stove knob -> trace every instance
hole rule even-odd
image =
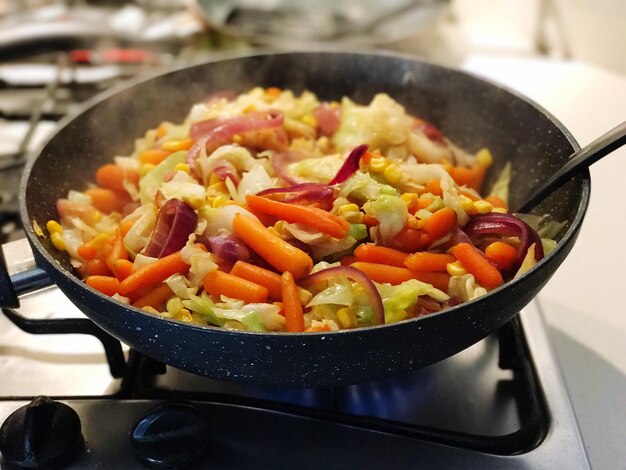
[[[170,403],[159,407],[135,423],[130,436],[133,447],[143,461],[153,467],[172,468],[183,467],[196,460],[210,448],[210,430],[205,416],[198,408],[190,404],[176,403]]]
[[[83,447],[83,439],[81,433],[81,424],[78,414],[67,405],[54,401],[47,397],[41,396],[34,399],[31,403],[20,408],[11,414],[0,428],[0,451],[5,461],[18,468],[30,469],[35,468],[49,468],[64,464]]]

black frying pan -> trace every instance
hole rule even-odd
[[[512,161],[511,206],[515,207],[533,186],[556,170],[578,146],[568,131],[545,110],[515,93],[472,76],[403,56],[350,53],[286,53],[233,58],[186,68],[130,85],[123,90],[106,94],[76,116],[63,122],[58,132],[27,167],[21,189],[21,214],[37,263],[61,289],[93,322],[138,351],[180,369],[217,379],[282,387],[324,386],[362,382],[421,368],[454,354],[481,340],[515,316],[542,288],[572,248],[589,201],[590,183],[588,170],[561,188],[535,210],[569,222],[555,250],[519,279],[501,287],[476,300],[436,314],[389,325],[337,332],[304,334],[239,332],[196,326],[162,318],[115,301],[86,286],[74,274],[66,254],[54,250],[48,238],[39,238],[33,232],[33,219],[43,226],[47,220],[57,218],[54,201],[93,179],[95,170],[115,155],[130,153],[135,138],[165,119],[175,122],[184,118],[190,106],[216,90],[233,89],[241,93],[254,86],[276,86],[300,91],[309,88],[322,99],[337,99],[345,95],[365,104],[378,92],[387,92],[411,112],[437,124],[453,141],[473,152],[486,145],[497,159],[485,184],[489,185],[507,160]]]

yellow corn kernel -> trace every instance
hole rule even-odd
[[[469,212],[471,212],[474,208],[474,201],[468,197],[464,195],[460,195],[459,198],[462,207],[464,211]]]
[[[50,235],[53,246],[57,249],[61,251],[65,251],[66,249],[66,244],[63,238],[62,233],[58,232],[52,232]]]
[[[94,210],[95,211],[90,211],[88,214],[83,217],[84,222],[85,222],[89,225],[93,226],[97,223],[102,219],[102,214],[100,211]]]
[[[354,212],[359,211],[359,207],[357,204],[351,203],[339,207],[338,212],[339,215],[344,215],[350,212]]]
[[[486,214],[492,212],[493,208],[493,205],[487,201],[483,200],[478,200],[473,203],[474,208],[478,214]]]
[[[174,152],[185,150],[187,149],[189,145],[189,141],[171,140],[173,141],[169,141],[162,144],[162,149],[167,151]]]
[[[372,157],[368,165],[370,170],[376,173],[383,173],[390,163],[390,161],[384,157],[380,156],[376,157]]]
[[[486,148],[482,148],[484,149],[479,150],[476,155],[476,163],[481,166],[486,167],[488,167],[492,165],[493,159],[492,155],[488,149]]]
[[[499,213],[504,214],[508,213],[507,212],[506,208],[494,207],[491,212]]]
[[[57,221],[53,220],[49,220],[46,225],[47,230],[50,234],[55,233],[63,233],[63,228]]]
[[[459,261],[455,261],[457,262],[447,264],[446,267],[447,272],[452,276],[460,276],[464,275],[468,273],[467,271]]]
[[[223,193],[227,192],[227,189],[223,181],[219,180],[219,182],[209,185],[207,189],[207,193],[212,194],[219,193]]]
[[[143,176],[144,176],[155,168],[155,165],[153,164],[147,163],[140,166],[140,175]]]
[[[225,195],[220,195],[216,197],[215,197],[212,203],[212,207],[214,208],[218,208],[222,207],[230,200],[229,196]]]
[[[178,311],[176,316],[179,320],[184,322],[191,323],[193,322],[193,318],[190,311],[185,308],[183,308]]]
[[[235,143],[240,144],[243,140],[242,136],[238,134],[234,134],[232,138],[232,142]]]
[[[147,312],[149,312],[155,314],[159,314],[159,313],[156,309],[151,306],[145,306],[141,308],[141,309]]]
[[[391,184],[396,184],[400,182],[402,178],[403,174],[400,168],[394,163],[390,163],[385,169],[383,175],[386,180]]]
[[[350,309],[343,307],[345,308],[340,308],[337,312],[337,319],[342,328],[346,329],[351,328],[356,328],[357,324],[356,319],[356,315]]]
[[[185,163],[178,163],[174,168],[175,171],[182,171],[186,173],[190,173],[190,169],[188,165]]]
[[[209,180],[208,186],[210,187],[214,185],[222,182],[222,181],[215,173],[211,173]]]
[[[417,204],[417,203],[419,199],[419,195],[415,193],[403,193],[400,197],[405,203],[409,209],[413,204]]]
[[[310,114],[305,114],[301,119],[302,122],[307,125],[311,127],[317,127],[318,123],[314,116]]]
[[[251,104],[244,108],[243,113],[245,114],[256,111],[257,109],[255,105]]]

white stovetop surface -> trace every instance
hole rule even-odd
[[[626,244],[623,240],[626,229],[626,148],[622,148],[594,165],[591,170],[592,192],[591,201],[578,239],[571,253],[538,297],[548,323],[552,343],[562,368],[593,468],[625,468],[626,456],[622,440],[626,432],[626,288]],[[536,101],[557,117],[571,132],[582,147],[626,119],[626,77],[589,65],[574,62],[483,54],[467,56],[461,68],[505,84]]]

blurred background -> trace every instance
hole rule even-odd
[[[41,142],[54,131],[57,121],[94,95],[126,79],[170,67],[219,58],[220,54],[260,47],[283,50],[306,49],[383,49],[403,52],[480,75],[506,85],[534,99],[563,122],[582,146],[624,120],[626,105],[626,2],[619,0],[323,0],[180,0],[92,1],[0,0],[0,242],[22,237],[18,213],[18,186],[24,162],[35,153]],[[625,429],[626,391],[626,318],[620,298],[626,254],[626,244],[606,242],[626,230],[626,219],[618,209],[626,198],[626,152],[625,148],[592,167],[592,200],[576,248],[539,297],[572,399],[592,465],[596,468],[617,468],[626,458],[622,443]]]

